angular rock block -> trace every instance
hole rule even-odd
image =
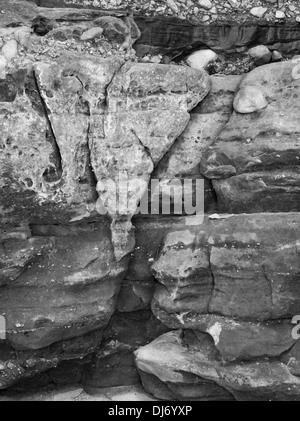
[[[203,400],[215,399],[217,386],[219,395],[223,390],[223,397],[230,397],[240,401],[267,401],[271,400],[280,401],[300,401],[300,379],[290,373],[287,365],[274,360],[263,360],[246,363],[224,365],[211,339],[208,335],[179,330],[167,333],[148,345],[139,349],[135,354],[137,366],[142,373],[146,389],[150,390],[153,377],[158,379],[158,383],[174,388],[174,386],[184,391],[184,397],[192,391],[195,400]],[[149,377],[144,377],[144,373],[151,376],[149,383]],[[197,391],[197,387],[202,383],[202,388]],[[205,382],[212,382],[209,387]],[[178,399],[182,396],[173,394]],[[203,397],[203,388],[205,392]]]
[[[214,189],[217,195],[219,212],[239,213],[280,212],[296,212],[300,210],[299,173],[300,150],[299,143],[300,127],[298,118],[300,110],[300,87],[297,75],[297,60],[259,67],[246,76],[240,86],[240,91],[247,91],[253,108],[246,114],[234,112],[229,122],[203,160],[201,164],[201,173],[212,180]],[[235,106],[237,110],[245,109],[241,97],[237,96]],[[258,105],[262,99],[257,98],[258,93],[262,97],[267,106],[262,109]]]
[[[154,298],[153,307],[155,314],[159,316],[159,308],[168,314],[218,314],[250,321],[266,321],[292,317],[300,312],[300,293],[298,277],[300,267],[299,252],[299,240],[300,218],[299,214],[280,214],[230,215],[221,220],[206,219],[203,225],[198,227],[188,227],[183,225],[181,229],[175,228],[166,235],[163,246],[157,259],[152,268],[155,277],[160,283]]]
[[[7,328],[7,342],[18,350],[34,350],[44,348],[56,342],[79,337],[92,331],[103,329],[108,323],[115,310],[119,290],[128,265],[127,257],[120,263],[115,262],[110,236],[109,225],[100,224],[96,225],[91,224],[87,226],[76,227],[62,227],[61,232],[57,226],[52,231],[51,226],[40,227],[39,231],[42,236],[28,240],[27,247],[32,247],[31,254],[31,260],[21,260],[24,265],[18,272],[22,272],[16,279],[1,287],[0,296],[0,315],[5,316]],[[32,246],[38,239],[43,245],[38,252]],[[24,243],[15,244],[16,254]]]

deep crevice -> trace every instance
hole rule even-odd
[[[44,180],[48,183],[58,182],[62,177],[63,172],[62,163],[62,158],[51,121],[49,117],[49,111],[41,92],[39,86],[36,74],[34,69],[32,72],[33,79],[35,86],[36,91],[39,97],[40,104],[41,104],[48,128],[46,134],[46,139],[52,146],[54,151],[51,158],[52,162],[49,166],[45,171],[43,175]]]

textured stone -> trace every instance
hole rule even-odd
[[[189,112],[205,98],[210,89],[209,77],[206,73],[179,66],[168,66],[152,64],[141,64],[127,63],[116,74],[108,90],[109,107],[104,126],[104,135],[102,140],[92,127],[99,122],[92,122],[90,132],[91,157],[93,169],[98,181],[97,188],[100,200],[104,204],[108,200],[106,207],[108,213],[113,219],[113,237],[115,243],[119,243],[118,238],[122,238],[124,243],[123,247],[116,248],[117,259],[122,258],[125,252],[132,251],[133,241],[130,219],[136,212],[139,200],[144,196],[152,173],[155,167],[187,126],[190,117]],[[115,183],[125,182],[128,187],[127,194],[118,194],[117,204],[115,200],[115,191],[107,188],[107,180],[111,180]]]
[[[299,214],[290,214],[232,215],[224,219],[214,220],[206,220],[201,227],[188,227],[184,224],[171,230],[166,236],[160,254],[152,267],[155,277],[161,284],[156,290],[152,304],[153,313],[163,322],[171,327],[174,317],[184,325],[186,320],[202,314],[217,314],[249,321],[266,321],[292,317],[300,311],[300,293],[298,283],[299,259]]]
[[[183,52],[188,52],[189,50],[201,47],[211,49],[217,53],[231,52],[236,51],[241,47],[253,47],[259,44],[267,46],[271,49],[278,49],[283,52],[298,52],[300,39],[298,24],[291,24],[283,25],[278,23],[252,22],[239,23],[235,22],[228,25],[228,23],[217,22],[212,25],[206,25],[184,21],[171,17],[141,17],[137,16],[135,20],[141,31],[141,37],[134,46],[140,56],[148,53],[157,54],[166,54],[173,57]]]
[[[49,372],[49,370],[54,369],[60,364],[67,362],[78,361],[78,359],[82,359],[86,356],[94,353],[101,343],[102,339],[102,331],[96,331],[80,337],[54,344],[49,347],[40,350],[32,351],[17,351],[7,344],[1,341],[0,346],[0,390],[13,386],[21,381],[23,382],[41,373]]]
[[[14,282],[2,287],[0,297],[0,314],[5,315],[7,327],[7,342],[17,350],[42,349],[56,342],[78,337],[106,326],[115,310],[117,298],[122,280],[127,268],[128,258],[117,264],[114,259],[113,247],[111,243],[109,226],[104,224],[96,226],[92,225],[75,228],[68,227],[62,228],[56,227],[52,230],[51,226],[40,227],[35,233],[41,236],[29,241],[40,243],[40,250],[31,249],[31,261],[26,255],[20,259],[23,267],[15,269],[14,277],[22,272]],[[14,245],[16,251],[23,246],[24,240]]]
[[[279,357],[292,348],[296,341],[292,337],[292,333],[293,325],[287,321],[274,321],[262,323],[247,322],[237,319],[233,319],[216,315],[198,315],[190,313],[184,313],[180,314],[171,314],[167,317],[161,318],[171,329],[192,329],[197,336],[199,331],[207,333],[213,338],[215,345],[221,356],[224,362],[245,361],[250,361],[259,358],[272,358]]]
[[[246,401],[267,401],[271,400],[280,401],[299,401],[300,385],[300,379],[292,375],[285,364],[272,360],[268,361],[264,360],[255,362],[223,365],[210,337],[202,334],[197,336],[191,332],[173,331],[162,336],[149,345],[139,349],[136,353],[136,362],[139,370],[154,376],[165,384],[179,385],[183,388],[192,383],[201,382],[201,380],[212,382],[211,398],[215,397],[215,386],[223,387],[223,397],[226,391],[237,400]],[[201,401],[201,394],[197,399]],[[206,392],[206,401],[209,396]]]
[[[299,211],[300,207],[299,194],[299,137],[300,129],[298,116],[300,111],[299,104],[299,82],[296,76],[296,62],[288,61],[289,62],[271,64],[256,69],[246,76],[240,86],[239,96],[241,91],[252,89],[259,90],[268,103],[267,107],[250,114],[244,114],[234,113],[229,122],[216,141],[211,152],[214,156],[216,152],[224,154],[230,159],[236,169],[236,174],[229,178],[216,180],[219,171],[217,167],[208,176],[213,179],[213,185],[218,198],[219,212],[247,213],[264,212],[288,212]]]

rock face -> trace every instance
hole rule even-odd
[[[1,3],[0,20],[0,389],[19,392],[59,386],[80,385],[63,399],[83,399],[101,388],[142,385],[155,399],[192,401],[269,400],[300,400],[300,367],[299,328],[294,323],[300,311],[299,104],[299,60],[285,61],[299,46],[299,28],[294,23],[278,24],[275,3],[252,0],[246,11],[244,2],[197,1],[197,18],[191,22],[177,18],[191,16],[184,2],[168,1],[159,10],[171,12],[169,18],[153,16],[156,1],[141,6],[130,0],[133,11],[147,10],[147,15],[131,16],[114,2],[106,2],[104,11],[99,0],[43,0],[31,1],[13,0]],[[178,62],[190,53],[203,48],[219,58],[206,69],[215,76],[171,60],[184,52]],[[205,215],[190,216],[185,204],[200,197]],[[235,12],[235,24],[212,19],[224,10]],[[287,20],[299,10],[291,4],[283,10]],[[243,21],[248,13],[255,19],[250,24]],[[181,188],[172,195],[172,182]],[[237,76],[244,68],[252,72]],[[168,193],[158,197],[166,186]],[[106,10],[112,3],[117,10]],[[257,21],[264,16],[269,23]],[[177,205],[185,205],[180,214]],[[225,70],[222,60],[229,60]]]
[[[238,400],[299,400],[299,392],[297,340],[292,337],[293,326],[291,322],[294,315],[299,313],[299,292],[298,288],[299,258],[298,242],[299,214],[257,214],[253,215],[228,215],[223,217],[207,219],[201,227],[188,228],[183,219],[181,228],[177,226],[170,230],[164,239],[163,246],[152,268],[155,277],[160,283],[155,292],[152,303],[152,312],[171,329],[185,329],[164,336],[136,352],[136,360],[145,389],[158,397],[160,393],[167,398],[184,400],[190,397],[199,400],[217,400],[234,398]]]
[[[125,283],[118,301],[122,281],[128,268],[130,254],[135,242],[131,219],[147,186],[154,168],[186,127],[189,121],[189,113],[210,91],[210,79],[206,73],[183,67],[126,63],[120,58],[103,59],[94,56],[62,51],[56,60],[45,59],[18,69],[12,63],[0,83],[1,129],[1,183],[0,316],[5,318],[6,328],[0,367],[0,388],[4,389],[41,373],[40,382],[83,378],[85,366],[77,361],[99,351],[98,366],[101,373],[102,353],[107,347],[111,349],[109,337],[102,335],[116,309],[128,313],[148,311],[147,320],[153,318],[153,332],[138,344],[143,345],[166,331],[149,311],[156,282],[132,288],[131,299],[139,301],[135,303],[127,303]],[[131,185],[126,196],[121,199],[121,188],[117,192],[117,202],[110,201],[110,196],[106,197],[106,181],[114,182],[117,187],[124,174]],[[117,347],[117,359],[127,354],[129,378],[138,378],[131,354],[138,346],[130,341]],[[62,358],[59,354],[63,348],[70,349]],[[75,366],[76,376],[69,374]],[[89,342],[89,338],[95,336],[94,343]],[[103,349],[98,350],[103,339]]]

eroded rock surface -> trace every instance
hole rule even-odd
[[[175,331],[166,334],[157,339],[149,345],[138,350],[135,355],[138,367],[141,371],[145,388],[155,393],[159,388],[153,386],[153,380],[165,384],[173,396],[182,400],[182,396],[178,395],[177,388],[187,391],[198,400],[209,400],[209,397],[228,400],[230,396],[243,401],[249,400],[264,401],[272,400],[295,401],[299,400],[300,379],[290,373],[287,365],[276,361],[266,361],[238,364],[223,365],[218,353],[211,339],[207,335],[194,333],[190,331]],[[183,396],[186,397],[186,391]]]

